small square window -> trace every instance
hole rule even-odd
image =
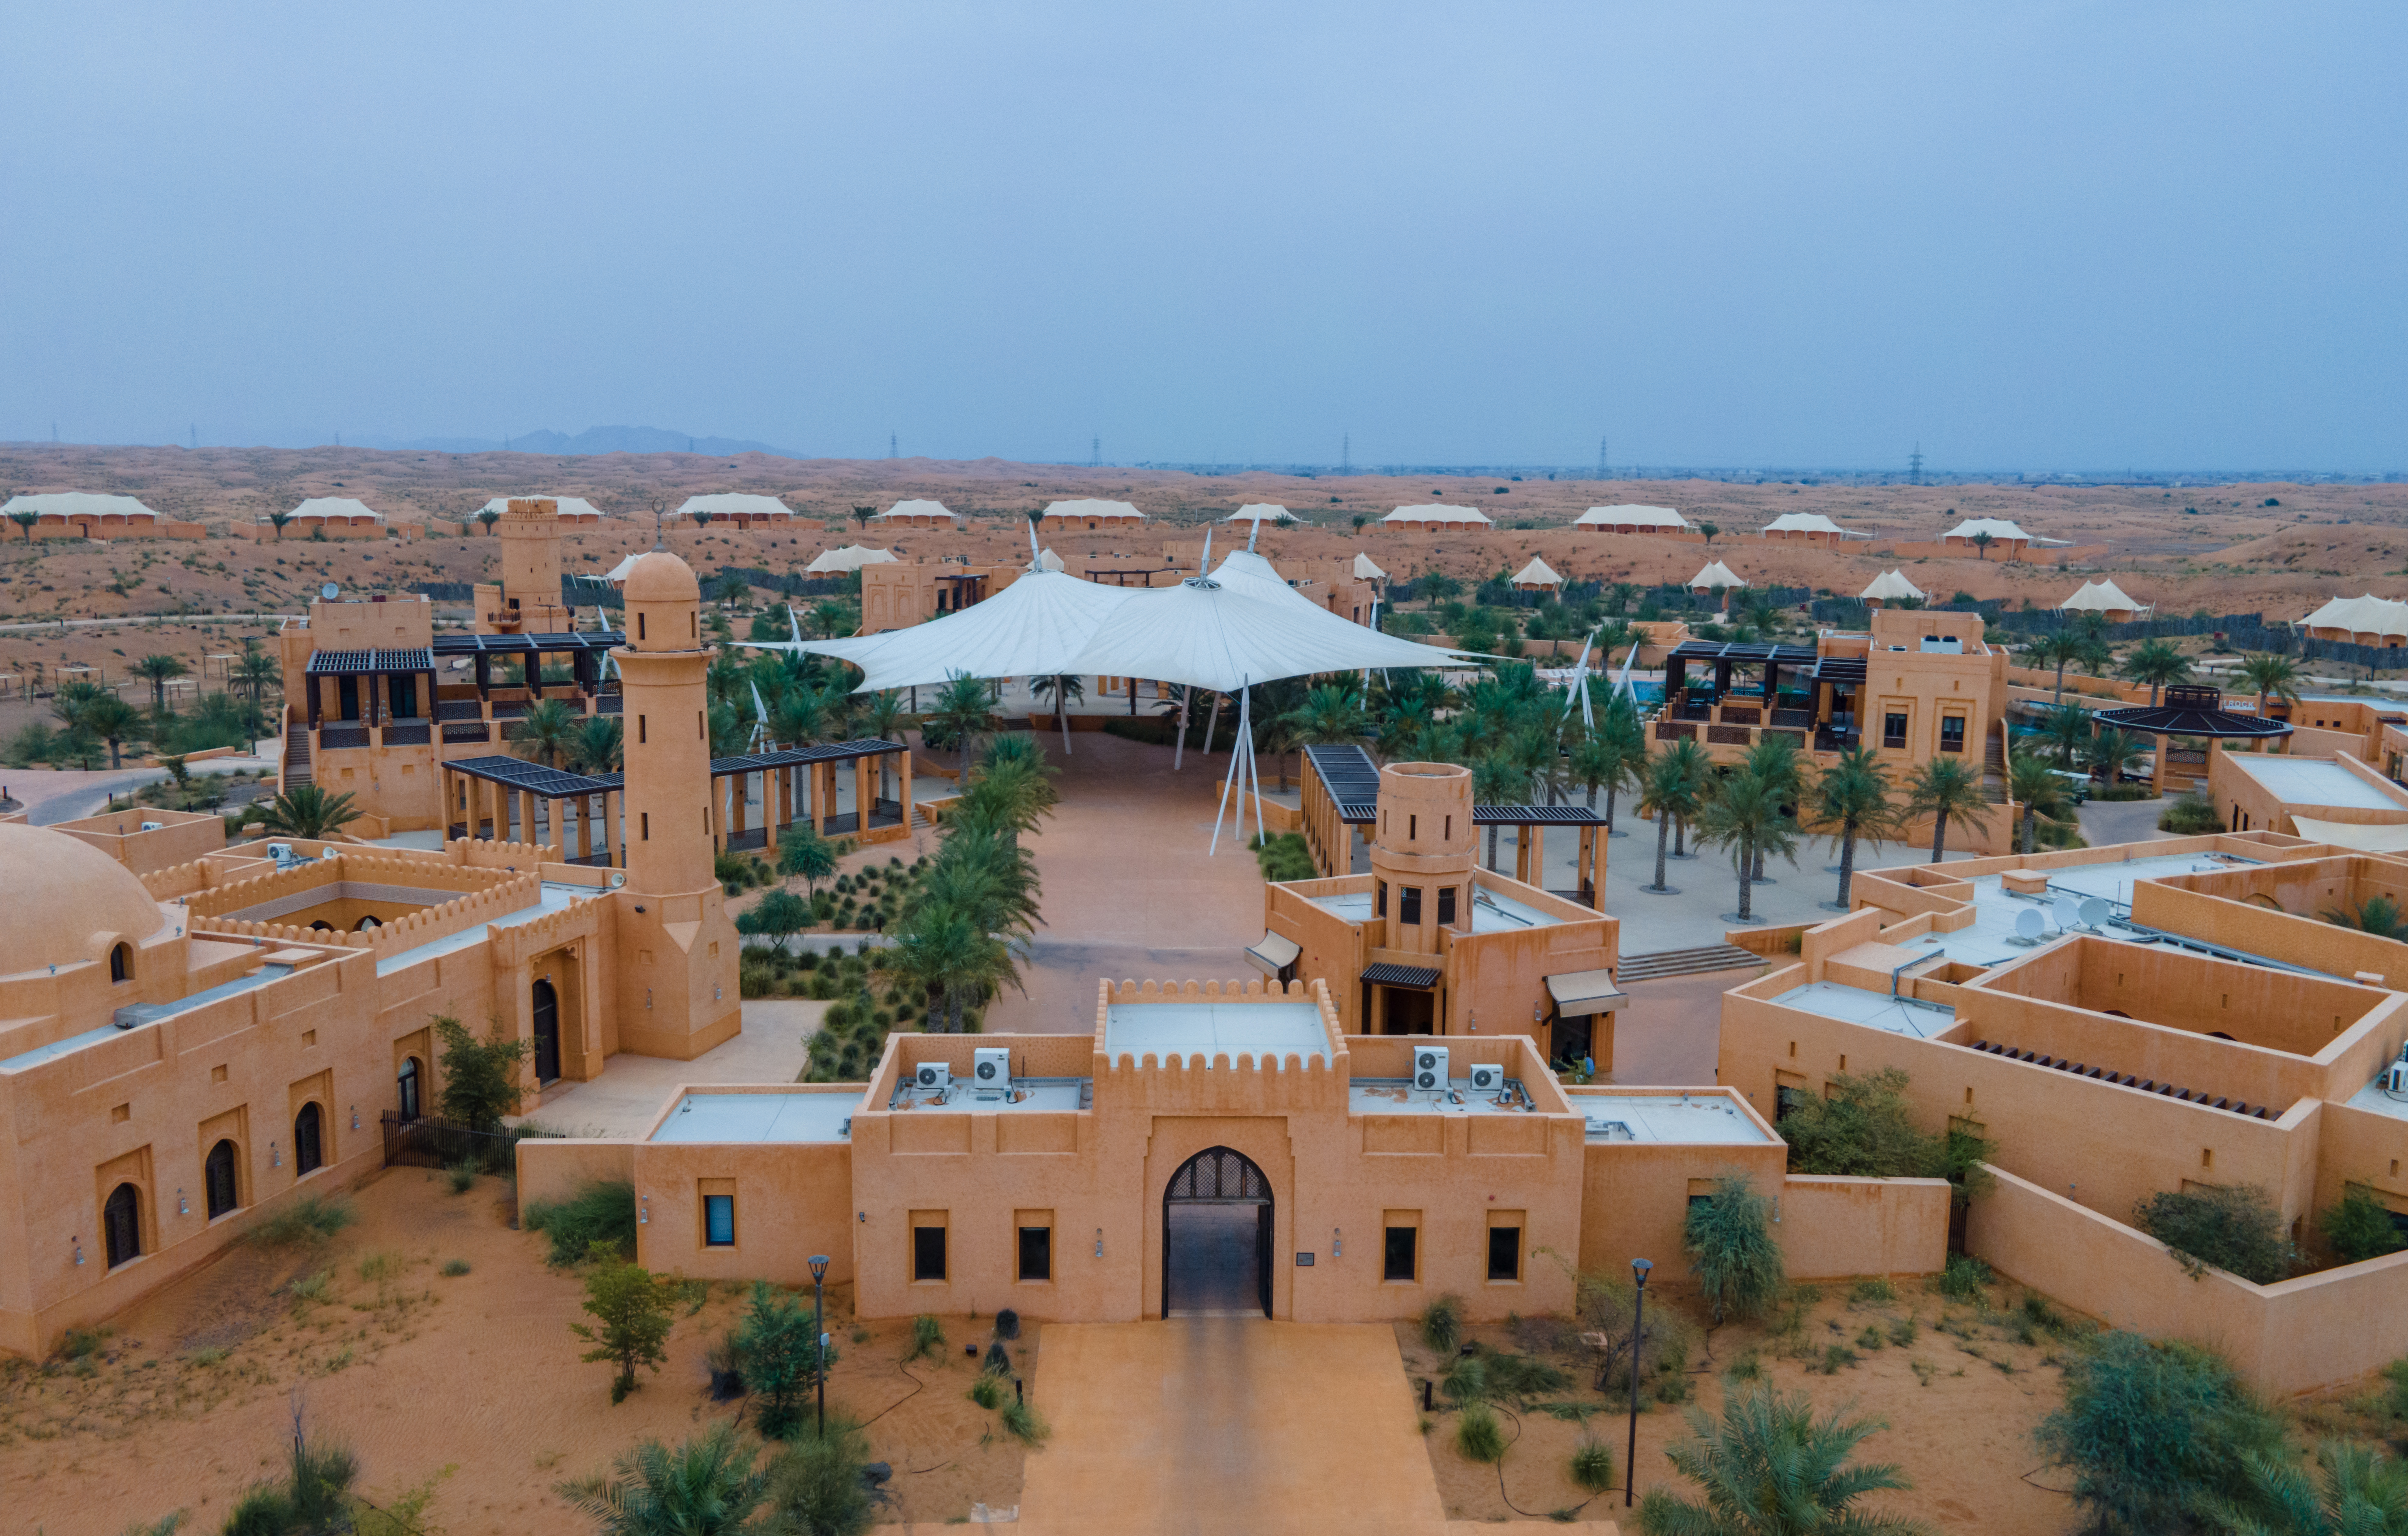
[[[1512,1282],[1519,1281],[1521,1229],[1518,1226],[1492,1226],[1488,1230],[1486,1279],[1492,1282]]]
[[[1908,716],[1902,712],[1885,713],[1883,741],[1885,749],[1903,750],[1907,743]]]
[[[1051,1227],[1024,1226],[1018,1228],[1018,1279],[1024,1282],[1042,1282],[1051,1280]]]
[[[704,1197],[705,1246],[732,1247],[735,1243],[734,1197],[726,1195],[712,1195]]]
[[[947,1229],[941,1226],[930,1227],[923,1226],[913,1227],[912,1260],[912,1278],[915,1282],[944,1281],[947,1277]]]
[[[1441,926],[1452,926],[1457,921],[1456,888],[1452,886],[1438,887],[1437,899],[1437,921]]]
[[[1942,753],[1961,754],[1965,751],[1966,717],[1959,715],[1946,715],[1942,719],[1940,749]]]
[[[1422,920],[1422,888],[1415,886],[1398,887],[1398,922],[1407,925],[1419,925]]]
[[[1417,1227],[1390,1226],[1384,1229],[1383,1281],[1411,1283],[1417,1279],[1417,1245],[1418,1232]]]

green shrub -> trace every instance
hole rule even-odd
[[[1483,1403],[1475,1401],[1465,1406],[1456,1418],[1455,1447],[1465,1459],[1483,1464],[1494,1463],[1503,1457],[1505,1446],[1501,1429],[1493,1412]]]
[[[1818,1362],[1809,1366],[1810,1371],[1816,1371],[1825,1375],[1836,1375],[1841,1369],[1855,1366],[1859,1358],[1856,1352],[1844,1344],[1833,1343],[1827,1347]]]
[[[466,1260],[456,1257],[447,1261],[441,1268],[439,1273],[446,1277],[455,1278],[468,1274],[471,1270],[471,1266]]]
[[[1464,1356],[1456,1358],[1440,1379],[1440,1390],[1456,1404],[1467,1404],[1487,1399],[1491,1390],[1484,1362],[1479,1356]]]
[[[2160,815],[2157,825],[2162,831],[2181,835],[2200,835],[2222,832],[2226,827],[2212,804],[2195,793],[2174,799]]]
[[[1878,1325],[1869,1324],[1856,1335],[1856,1347],[1868,1352],[1877,1351],[1884,1347],[1885,1341],[1885,1331]]]
[[[549,1264],[565,1268],[595,1256],[599,1243],[601,1253],[632,1258],[637,1240],[637,1200],[631,1182],[601,1181],[585,1184],[564,1201],[529,1201],[522,1214],[523,1227],[550,1238]]]
[[[2270,1285],[2290,1274],[2296,1256],[2284,1232],[2280,1215],[2261,1189],[2247,1185],[2204,1185],[2179,1192],[2159,1192],[2138,1202],[2133,1226],[2172,1248],[2186,1272],[2198,1279],[2211,1266],[2261,1285]]]
[[[1851,1305],[1893,1303],[1897,1299],[1896,1288],[1887,1278],[1872,1277],[1856,1282],[1849,1290],[1848,1300]]]
[[[2343,1264],[2354,1263],[2393,1253],[2408,1246],[2394,1226],[2390,1213],[2361,1187],[2353,1185],[2346,1188],[2343,1199],[2318,1215],[2318,1228]]]
[[[1911,1080],[1902,1069],[1888,1068],[1868,1074],[1840,1074],[1832,1079],[1830,1096],[1800,1102],[1781,1119],[1781,1133],[1789,1145],[1788,1169],[1790,1172],[1854,1177],[1936,1177],[1950,1180],[1954,1203],[1960,1207],[1985,1189],[1989,1180],[1983,1167],[1991,1152],[1990,1142],[1956,1127],[1936,1136],[1918,1130],[1905,1091]]]
[[[1949,1299],[1962,1301],[1976,1300],[1993,1279],[1992,1270],[1985,1261],[1968,1255],[1952,1254],[1947,1256],[1943,1270],[1928,1282],[1931,1289]]]
[[[1584,1440],[1575,1448],[1570,1460],[1569,1474],[1573,1484],[1591,1495],[1607,1491],[1614,1486],[1613,1457],[1609,1447],[1594,1440]]]
[[[1917,1324],[1913,1316],[1905,1316],[1893,1319],[1886,1329],[1889,1343],[1901,1347],[1912,1344],[1917,1336]]]
[[[1002,1406],[1000,1416],[1005,1428],[1025,1444],[1033,1447],[1041,1446],[1051,1435],[1051,1428],[1033,1405],[1023,1401],[1016,1401]]]
[[[357,1212],[346,1198],[311,1193],[290,1201],[250,1231],[253,1241],[271,1247],[323,1242],[353,1224]]]
[[[465,1194],[473,1186],[480,1171],[477,1159],[469,1158],[447,1166],[443,1171],[452,1194]]]
[[[1317,878],[1319,874],[1304,839],[1299,833],[1283,833],[1266,840],[1258,834],[1248,844],[1254,853],[1266,881],[1275,883],[1308,881]]]
[[[1760,1316],[1782,1292],[1785,1283],[1781,1252],[1770,1230],[1770,1204],[1743,1175],[1727,1174],[1717,1179],[1709,1198],[1690,1201],[1684,1219],[1683,1241],[1689,1265],[1717,1324],[1729,1315],[1751,1318]]]
[[[505,1038],[496,1025],[494,1038],[480,1041],[455,1018],[438,1015],[431,1021],[439,1047],[441,1086],[437,1100],[440,1117],[489,1133],[499,1128],[502,1117],[517,1109],[520,1064],[533,1052],[533,1041]]]
[[[819,1314],[763,1282],[756,1282],[752,1290],[749,1312],[733,1337],[733,1351],[747,1387],[755,1400],[754,1420],[764,1438],[785,1440],[795,1433],[810,1394],[821,1375]],[[830,1364],[836,1359],[832,1349],[827,1357]]]
[[[1426,1345],[1440,1355],[1452,1355],[1456,1351],[1461,1336],[1463,1303],[1462,1299],[1452,1293],[1444,1293],[1426,1305],[1419,1318],[1420,1334]]]
[[[902,1358],[906,1362],[927,1357],[941,1359],[946,1347],[946,1338],[939,1319],[931,1314],[918,1314],[913,1318],[911,1343]]]
[[[807,1420],[768,1468],[763,1507],[767,1518],[761,1528],[765,1536],[859,1536],[872,1528],[873,1507],[865,1474],[869,1456],[865,1437],[853,1420],[831,1411],[824,1436],[817,1431],[815,1421]]]
[[[2035,1435],[2049,1461],[2073,1472],[2073,1498],[2096,1529],[2119,1536],[2142,1536],[2187,1528],[2186,1516],[2199,1498],[2231,1491],[2245,1452],[2281,1453],[2284,1436],[2280,1421],[2256,1402],[2221,1358],[2195,1345],[2177,1341],[2152,1341],[2120,1330],[2100,1334],[2065,1371],[2063,1405],[2042,1421]]]
[[[287,1289],[296,1300],[309,1302],[323,1301],[331,1293],[332,1270],[316,1272],[296,1277],[289,1283]]]
[[[991,1373],[982,1371],[974,1381],[968,1394],[968,1399],[983,1409],[993,1410],[1000,1406],[1004,1396],[1001,1379]]]
[[[69,1328],[62,1338],[57,1349],[60,1358],[74,1360],[86,1358],[101,1350],[111,1330],[105,1327],[91,1328]]]
[[[609,1362],[617,1368],[609,1399],[615,1406],[638,1386],[636,1371],[647,1364],[657,1373],[665,1356],[665,1342],[672,1328],[668,1288],[647,1270],[632,1263],[611,1263],[597,1267],[587,1277],[583,1310],[597,1319],[594,1325],[571,1324],[572,1333],[595,1346],[579,1357],[585,1362]]]

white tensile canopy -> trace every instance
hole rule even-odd
[[[1760,530],[1767,534],[1826,534],[1838,538],[1868,538],[1871,536],[1842,527],[1824,514],[1793,512],[1781,515]]]
[[[2354,634],[2372,634],[2382,637],[2408,636],[2408,603],[2385,599],[2370,594],[2354,598],[2335,597],[2300,623],[2309,629],[2329,628]]]
[[[1286,508],[1274,504],[1248,504],[1223,520],[1231,522],[1245,521],[1256,524],[1267,522],[1275,523],[1293,523],[1298,521]]]
[[[639,551],[627,555],[606,574],[604,579],[614,585],[624,585],[637,562],[649,551]]]
[[[738,493],[718,493],[691,496],[667,515],[673,518],[685,517],[706,511],[714,517],[731,515],[790,517],[794,515],[792,509],[776,497],[764,495]]]
[[[1510,584],[1516,586],[1560,586],[1563,579],[1541,558],[1534,555],[1522,570],[1512,576]]]
[[[367,518],[376,522],[383,522],[383,516],[356,498],[310,497],[297,505],[288,516],[291,521],[323,521],[330,518]]]
[[[21,495],[10,497],[0,510],[0,513],[29,511],[47,516],[116,516],[132,519],[156,520],[159,514],[134,497],[121,495],[72,492]]]
[[[931,499],[906,499],[898,502],[882,512],[875,514],[869,521],[907,521],[915,519],[944,518],[959,524],[962,518],[943,506],[941,502]]]
[[[1632,504],[1609,507],[1592,507],[1574,521],[1574,526],[1584,525],[1690,530],[1693,526],[1673,509]]]
[[[1684,585],[1690,588],[1744,588],[1748,584],[1719,560],[1710,562]]]
[[[964,610],[915,625],[862,637],[753,644],[758,649],[801,650],[848,660],[867,673],[857,692],[940,684],[960,673],[982,677],[1040,676],[1075,671],[1065,664],[1110,612],[1146,590],[1106,586],[1054,571],[1031,570],[986,598]],[[1120,676],[1126,669],[1105,669]]]
[[[1148,516],[1125,501],[1093,498],[1055,500],[1044,509],[1041,517],[1073,519],[1095,518],[1107,521],[1145,522]]]
[[[597,507],[585,498],[538,494],[529,496],[514,497],[497,496],[488,501],[480,510],[489,510],[497,513],[507,513],[510,500],[538,499],[554,501],[557,514],[565,516],[580,515],[600,518],[607,515]]]
[[[1222,564],[1231,580],[1187,581],[1175,587],[1131,590],[1132,600],[1107,615],[1077,653],[1047,671],[1140,677],[1232,694],[1253,683],[1319,673],[1389,668],[1459,667],[1462,654],[1383,634],[1328,612],[1288,590],[1283,602],[1262,588],[1268,563],[1240,553]],[[1245,562],[1259,562],[1262,571],[1254,571]]]
[[[2117,611],[2142,612],[2144,607],[2125,594],[2110,578],[2095,581],[2087,581],[2059,606],[2061,610],[2105,612]]]
[[[1491,520],[1475,509],[1433,504],[1397,508],[1382,519],[1382,523],[1404,524],[1427,524],[1491,526]]]
[[[824,552],[805,567],[807,574],[821,574],[856,571],[866,565],[896,563],[896,556],[887,550],[856,544]]]
[[[1357,580],[1375,581],[1386,580],[1387,573],[1374,563],[1368,554],[1358,553],[1354,561],[1354,575]]]
[[[1900,569],[1881,573],[1858,595],[1861,601],[1923,600],[1928,595],[1904,577]]]
[[[1035,569],[1049,572],[1061,572],[1065,568],[1063,560],[1048,547],[1041,551],[1035,563]]]

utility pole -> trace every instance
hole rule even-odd
[[[1100,438],[1097,437],[1091,439],[1091,455],[1090,467],[1100,467]]]
[[[1920,452],[1918,441],[1909,457],[1910,468],[1910,483],[1918,486],[1922,483],[1922,473],[1924,458]]]
[[[1341,460],[1340,470],[1340,474],[1351,474],[1351,434],[1341,436]]]
[[[897,450],[897,443],[896,435],[891,432],[889,452],[887,456],[889,460],[894,460],[899,457]]]
[[[1601,481],[1608,479],[1608,438],[1601,435],[1599,443],[1598,478]]]

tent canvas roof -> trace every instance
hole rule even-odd
[[[1383,518],[1382,522],[1398,524],[1431,523],[1490,525],[1490,520],[1475,509],[1432,504],[1397,508]]]
[[[1356,579],[1370,581],[1385,580],[1387,573],[1376,565],[1368,554],[1358,553],[1354,561],[1354,573]]]
[[[782,516],[792,516],[792,509],[775,496],[740,493],[717,493],[690,496],[668,515],[675,517],[684,517],[699,512],[708,512],[714,516],[736,514]]]
[[[383,516],[355,498],[311,497],[304,500],[288,514],[294,520],[307,521],[321,520],[331,517],[366,517],[381,522]]]
[[[1560,585],[1563,579],[1541,558],[1534,555],[1525,567],[1510,579],[1512,585],[1529,585],[1533,584]]]
[[[615,584],[622,584],[626,581],[636,564],[648,551],[639,551],[626,555],[605,575],[604,580]]]
[[[864,668],[867,675],[857,692],[942,683],[955,672],[985,677],[1035,676],[1072,670],[1063,665],[1108,614],[1145,590],[1107,586],[1053,571],[1032,571],[971,607],[913,626],[866,636],[801,642],[801,650],[848,660]],[[795,650],[792,641],[758,647],[764,649]]]
[[[1055,500],[1049,504],[1040,515],[1047,517],[1079,518],[1089,517],[1145,520],[1147,516],[1131,504],[1124,501],[1095,498]]]
[[[958,515],[952,512],[941,502],[931,499],[906,499],[898,502],[882,512],[875,514],[871,521],[914,517],[942,517],[959,521]]]
[[[1710,562],[1685,584],[1691,588],[1703,587],[1732,588],[1744,587],[1748,584],[1734,573],[1722,562],[1717,560]]]
[[[1258,595],[1259,578],[1242,578],[1235,582],[1188,581],[1173,588],[1131,589],[1131,600],[1104,618],[1079,653],[1049,671],[1140,677],[1232,693],[1247,684],[1316,673],[1374,668],[1453,667],[1462,665],[1457,653],[1384,635],[1330,614],[1292,593],[1284,605]]]
[[[1869,537],[1842,527],[1824,514],[1794,512],[1783,514],[1763,527],[1762,532],[1821,532],[1842,537]]]
[[[1285,507],[1273,504],[1248,504],[1230,515],[1224,521],[1237,521],[1286,523],[1298,521]]]
[[[2031,537],[2012,521],[1999,519],[1976,518],[1963,521],[1943,537],[1971,538],[1979,534],[1987,533],[1995,539],[2001,540],[2010,539],[2029,540]]]
[[[498,513],[506,513],[511,499],[547,499],[556,503],[556,513],[563,515],[589,515],[598,517],[608,516],[601,510],[585,498],[536,494],[530,496],[514,497],[497,496],[488,501],[480,510],[489,510]]]
[[[1900,569],[1880,573],[1859,595],[1860,599],[1891,601],[1926,598],[1927,595],[1905,577]]]
[[[1626,524],[1680,529],[1687,529],[1693,526],[1673,509],[1632,504],[1609,507],[1592,507],[1575,520],[1574,525],[1619,525]]]
[[[2352,633],[2370,633],[2381,636],[2408,635],[2408,602],[2390,601],[2369,594],[2355,598],[2334,597],[2300,622],[2307,628],[2339,628]]]
[[[160,515],[133,496],[109,494],[68,492],[22,495],[10,497],[0,511],[30,511],[44,515],[73,516],[116,515],[132,518],[155,519]]]
[[[853,571],[867,565],[896,562],[896,556],[887,550],[855,544],[824,552],[805,567],[807,572],[815,574]]]
[[[1034,569],[1049,572],[1061,572],[1065,568],[1063,560],[1048,546],[1041,551],[1034,564]]]
[[[2292,819],[2299,837],[2367,853],[2396,853],[2408,851],[2408,825],[2367,825],[2326,821],[2295,814]]]
[[[2059,607],[2064,610],[2089,611],[2140,611],[2143,606],[2128,596],[2110,578],[2095,581],[2086,581]]]

